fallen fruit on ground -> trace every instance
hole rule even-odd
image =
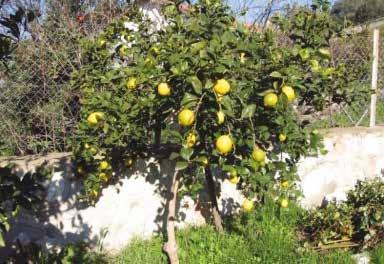
[[[215,92],[220,95],[226,95],[230,90],[230,84],[224,79],[218,79],[214,87]]]
[[[179,123],[182,126],[188,126],[192,125],[195,119],[195,115],[194,112],[188,109],[185,109],[180,112],[178,117]]]
[[[224,155],[225,155],[232,151],[233,146],[233,142],[230,136],[228,135],[223,135],[219,137],[216,142],[216,147],[219,152],[220,153]]]
[[[282,199],[281,203],[281,207],[283,208],[287,208],[289,204],[288,200],[286,199]]]
[[[245,199],[242,205],[243,210],[246,212],[250,212],[253,208],[254,204],[252,203],[254,202],[248,199]]]

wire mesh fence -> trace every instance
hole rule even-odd
[[[66,151],[70,150],[69,140],[78,119],[79,107],[79,92],[72,89],[70,81],[72,72],[81,66],[79,40],[85,36],[91,36],[102,29],[105,25],[125,13],[120,9],[115,7],[107,6],[99,10],[78,16],[72,16],[62,8],[45,19],[46,23],[37,23],[31,26],[31,37],[19,43],[14,52],[13,58],[0,73],[0,155],[29,154],[56,151]],[[349,88],[353,90],[371,86],[372,36],[370,32],[353,34],[347,38],[332,40],[331,50],[334,57],[332,65],[344,65],[355,78]],[[350,106],[338,105],[332,105],[317,116],[324,121],[323,127],[368,125],[367,120],[369,116],[369,93],[366,98],[362,98],[358,103]],[[383,88],[384,80],[384,42],[382,37],[381,42],[381,53],[379,73],[379,87]]]
[[[371,65],[372,55],[372,47],[371,43],[372,35],[370,31],[366,31],[361,33],[354,33],[347,37],[334,39],[331,43],[331,48],[333,56],[333,65],[338,66],[343,65],[354,79],[349,83],[349,91],[360,90],[367,90],[371,85],[371,75],[372,69]],[[329,108],[326,117],[328,121],[328,127],[343,126],[352,126],[367,125],[367,121],[369,117],[369,107],[370,105],[368,93],[365,98],[359,98],[357,102],[348,106],[340,104]]]
[[[37,21],[30,25],[29,32],[30,36],[18,43],[12,53],[12,59],[5,65],[0,66],[0,121],[0,154],[7,155],[20,155],[56,151],[69,151],[69,138],[78,119],[79,105],[77,91],[72,89],[70,81],[72,72],[80,67],[81,62],[80,58],[81,50],[79,43],[84,36],[92,36],[101,30],[109,23],[123,15],[123,10],[118,6],[111,6],[108,0],[105,5],[101,4],[97,9],[83,13],[73,14],[69,8],[58,3],[52,6],[50,11],[43,21]]]
[[[358,74],[350,86],[350,90],[362,89],[367,90],[372,87],[372,81],[373,41],[373,31],[367,28],[364,32],[360,30],[342,41],[336,39],[331,45],[334,56],[334,63],[339,65],[343,64],[347,67],[348,71],[351,75]],[[370,113],[371,97],[371,93],[367,93],[366,97],[358,100],[350,105],[338,105],[329,109],[326,127],[349,126],[369,126]],[[378,87],[376,92],[377,96],[376,109],[376,124],[384,124],[384,107],[383,105],[384,99],[384,40],[382,36],[379,41]]]

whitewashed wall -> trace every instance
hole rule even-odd
[[[87,206],[79,202],[76,195],[79,191],[80,183],[73,178],[68,160],[69,154],[52,154],[46,157],[27,157],[16,159],[0,160],[0,166],[12,160],[25,170],[30,170],[45,160],[56,166],[52,179],[47,186],[48,191],[47,200],[51,212],[41,221],[21,219],[16,229],[10,233],[13,238],[18,237],[27,242],[32,241],[44,243],[50,247],[76,241],[87,241],[94,245],[101,240],[108,251],[115,251],[121,249],[134,237],[148,237],[161,231],[164,223],[164,213],[165,195],[169,182],[169,175],[172,175],[172,164],[164,162],[160,165],[150,161],[138,161],[135,165],[119,183],[103,190],[100,200],[93,206]],[[326,132],[325,143],[328,154],[315,158],[306,158],[299,163],[299,170],[301,184],[305,197],[301,202],[304,207],[319,206],[324,198],[330,199],[334,198],[341,199],[345,198],[345,192],[355,184],[357,180],[369,177],[380,176],[384,165],[384,126],[371,129],[362,128],[344,129],[333,129]],[[197,205],[188,197],[179,202],[179,214],[180,220],[179,227],[189,224],[201,225],[205,223],[208,213],[206,207],[206,194],[201,193],[201,202]],[[230,182],[224,181],[221,185],[221,196],[219,200],[220,209],[226,214],[242,203],[243,197]]]

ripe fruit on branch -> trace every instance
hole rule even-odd
[[[171,90],[170,86],[166,83],[160,83],[158,86],[158,94],[162,96],[169,96],[171,94]]]
[[[289,181],[283,181],[281,184],[281,185],[283,188],[287,188],[289,185]]]
[[[104,113],[100,112],[94,112],[90,114],[87,119],[88,124],[93,125],[95,125],[99,123],[97,122],[104,120],[105,116]]]
[[[279,133],[279,141],[282,142],[286,141],[287,136],[285,134],[281,133],[280,135]]]
[[[228,135],[221,135],[216,141],[216,147],[219,152],[220,153],[224,155],[225,155],[231,152],[233,147],[233,142],[230,136]]]
[[[218,124],[220,125],[224,123],[225,119],[225,115],[222,111],[218,111],[220,112],[217,112],[217,116]]]
[[[195,134],[194,133],[190,133],[187,137],[187,146],[190,148],[194,146],[197,140],[197,138]]]
[[[101,170],[107,170],[110,166],[111,165],[107,162],[109,161],[102,161],[101,163],[100,161],[99,168]]]
[[[287,96],[288,102],[290,102],[294,101],[296,97],[295,92],[293,88],[289,86],[285,86],[282,88],[282,92]]]
[[[129,158],[125,160],[124,163],[127,168],[131,167],[133,163],[133,159]]]
[[[126,85],[129,90],[132,90],[136,88],[137,86],[137,79],[133,77],[130,77],[128,80]]]
[[[235,168],[232,168],[229,173],[229,181],[233,184],[237,184],[239,181],[240,180],[238,176],[237,177],[237,172]]]
[[[275,107],[276,103],[277,105],[278,100],[278,96],[274,93],[268,93],[268,94],[264,96],[264,106],[269,107]]]
[[[264,162],[265,160],[266,155],[264,151],[261,149],[257,147],[256,146],[253,150],[252,154],[252,158],[256,161],[260,162]]]
[[[98,174],[100,175],[99,176],[100,180],[105,181],[103,182],[108,182],[109,178],[110,180],[111,174],[109,173],[102,172]]]
[[[188,126],[192,125],[195,120],[195,116],[194,112],[188,109],[185,109],[181,111],[178,116],[179,124],[182,126]]]
[[[214,87],[215,92],[219,95],[226,95],[230,90],[230,84],[224,79],[218,79]]]

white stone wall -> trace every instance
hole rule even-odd
[[[308,157],[302,160],[298,166],[298,171],[301,181],[301,187],[305,197],[301,202],[304,207],[312,207],[321,205],[323,198],[330,200],[334,198],[338,200],[344,200],[346,197],[346,191],[350,190],[355,184],[359,180],[376,177],[382,177],[382,172],[384,168],[384,127],[378,127],[374,128],[342,128],[332,129],[325,132],[325,138],[324,143],[328,154],[317,157]]]
[[[162,230],[164,222],[165,193],[169,183],[169,175],[172,175],[172,164],[165,162],[158,164],[151,161],[138,161],[119,183],[110,186],[103,190],[100,200],[93,206],[86,206],[79,201],[76,195],[80,188],[80,182],[73,179],[68,161],[68,154],[53,154],[48,157],[33,157],[14,159],[0,160],[0,165],[13,160],[24,170],[29,170],[47,160],[56,165],[52,180],[49,182],[47,200],[51,209],[45,221],[39,223],[21,219],[16,229],[11,234],[32,241],[38,241],[53,246],[68,242],[87,241],[96,246],[101,239],[105,249],[109,251],[115,251],[121,249],[134,237],[148,237]],[[369,177],[380,176],[384,165],[384,127],[372,129],[361,128],[345,129],[334,129],[326,132],[325,143],[328,154],[316,158],[310,157],[301,161],[299,165],[299,173],[301,180],[301,185],[305,197],[301,202],[304,207],[319,206],[324,198],[330,199],[334,198],[341,199],[345,198],[345,192],[354,186],[357,180]],[[209,215],[205,201],[207,196],[202,192],[201,197],[202,202],[195,204],[192,199],[187,197],[179,202],[179,209],[180,227],[190,224],[200,225],[205,223],[205,217]],[[224,213],[228,213],[241,204],[244,198],[230,182],[224,180],[221,184],[221,196],[219,200],[220,210]]]

